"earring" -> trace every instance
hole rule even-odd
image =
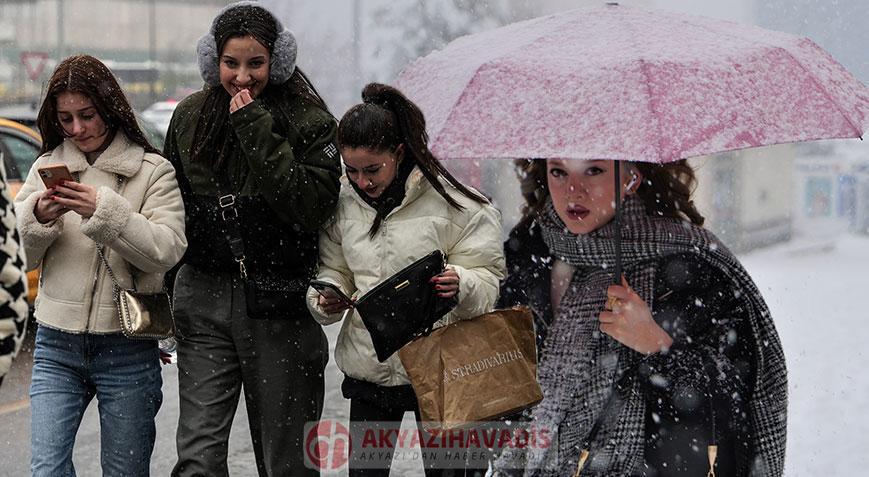
[[[626,192],[635,192],[634,187],[638,184],[639,180],[639,178],[637,174],[632,172],[632,176],[630,181],[626,184],[625,189]]]

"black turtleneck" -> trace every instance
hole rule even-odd
[[[406,159],[400,162],[395,176],[391,182],[377,198],[371,197],[367,194],[352,180],[349,181],[360,198],[377,211],[370,233],[373,234],[377,232],[383,219],[393,210],[401,204],[404,199],[406,192],[406,182],[415,165],[414,160]]]

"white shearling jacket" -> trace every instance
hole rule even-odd
[[[113,296],[113,284],[97,254],[97,244],[104,246],[105,255],[122,287],[151,293],[163,289],[163,275],[181,259],[187,246],[184,230],[184,207],[172,165],[159,154],[145,153],[143,148],[131,142],[119,131],[108,148],[89,166],[84,154],[69,140],[37,159],[16,198],[18,225],[27,258],[27,270],[42,267],[35,314],[39,323],[67,332],[107,334],[121,331]],[[36,202],[45,189],[37,170],[47,164],[65,164],[78,180],[97,189],[96,211],[86,220],[72,210],[53,222],[39,224],[34,214]]]
[[[441,326],[460,319],[472,318],[491,310],[497,299],[500,281],[505,273],[500,214],[494,207],[470,200],[446,182],[441,181],[447,191],[465,209],[459,210],[449,205],[424,177],[418,169],[414,169],[406,181],[406,194],[402,203],[386,216],[374,238],[368,235],[375,217],[375,210],[361,199],[344,176],[335,218],[321,234],[318,279],[335,284],[348,295],[360,296],[407,265],[435,250],[445,251],[448,265],[455,268],[460,278],[457,307],[436,324]],[[369,334],[356,310],[351,310],[344,321],[338,338],[335,353],[338,366],[347,376],[385,386],[408,384],[409,380],[397,354],[382,363],[378,362]],[[326,315],[317,303],[319,294],[310,288],[307,295],[309,309],[316,320],[325,326],[341,320],[342,314]]]

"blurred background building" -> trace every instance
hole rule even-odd
[[[200,83],[195,65],[194,44],[207,29],[216,10],[229,2],[217,0],[1,0],[0,6],[0,101],[7,103],[38,97],[44,84],[58,60],[70,54],[81,53],[91,54],[106,62],[124,83],[124,87],[137,107],[142,108],[161,99],[174,96]]]

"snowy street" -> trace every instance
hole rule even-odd
[[[787,359],[789,379],[789,404],[786,476],[840,476],[857,475],[869,468],[869,439],[867,435],[869,396],[869,356],[866,345],[869,340],[869,294],[867,288],[866,266],[869,262],[869,238],[843,235],[833,244],[800,247],[794,242],[756,251],[741,258],[766,299],[776,323]]]

